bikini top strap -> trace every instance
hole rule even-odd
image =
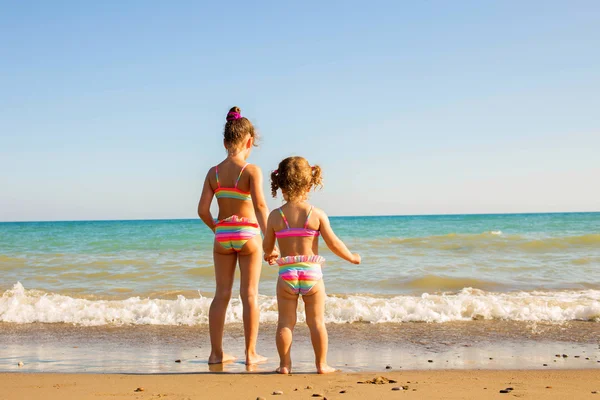
[[[218,175],[218,166],[215,166],[215,172],[217,187],[220,188],[220,185]]]
[[[311,207],[309,211],[304,225],[304,229],[307,229],[310,217],[313,210],[314,206],[311,206]]]
[[[281,208],[278,208],[278,210],[288,230],[289,228],[290,230],[290,227],[288,223],[287,219],[284,214]]]
[[[246,163],[242,168],[239,174],[235,183],[235,186],[233,187],[237,188],[238,184],[244,170],[249,164],[250,163]]]

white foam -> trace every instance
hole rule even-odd
[[[325,322],[340,323],[365,322],[378,323],[467,321],[477,319],[501,319],[517,321],[539,321],[562,322],[574,320],[600,321],[600,290],[545,292],[492,293],[466,287],[459,292],[435,295],[425,293],[420,296],[400,296],[389,298],[363,296],[327,297]],[[90,300],[26,289],[18,282],[0,298],[0,321],[18,323],[70,323],[88,326],[113,324],[152,325],[195,325],[208,323],[208,314],[211,298],[202,297],[191,299],[180,296],[175,300],[129,298],[125,300]],[[277,306],[275,297],[261,296],[259,300],[261,322],[275,322],[277,318]],[[225,321],[229,323],[242,321],[242,307],[239,299],[232,299]],[[304,321],[303,307],[300,300],[298,320]]]

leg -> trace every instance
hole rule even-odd
[[[260,235],[256,235],[243,246],[239,254],[240,276],[240,292],[243,308],[243,314],[245,341],[246,357],[246,364],[250,365],[266,360],[266,357],[261,356],[256,353],[256,346],[259,324],[258,287],[262,265],[262,239]]]
[[[322,278],[307,294],[302,297],[305,304],[306,318],[307,324],[309,328],[315,356],[315,362],[318,374],[323,374],[333,372],[336,370],[327,364],[328,338],[326,327],[324,321],[324,309],[326,294]]]
[[[280,366],[277,370],[278,373],[285,374],[291,373],[291,368],[292,364],[290,351],[292,343],[293,333],[297,318],[297,312],[298,294],[293,293],[285,282],[278,278],[277,285],[278,319],[278,323],[276,337],[276,343],[278,352],[280,359]]]
[[[215,294],[209,310],[209,326],[211,345],[211,352],[208,362],[210,364],[214,364],[226,362],[236,358],[223,352],[223,335],[225,318],[226,312],[231,296],[232,289],[237,258],[237,254],[233,251],[224,249],[219,243],[215,241],[213,254],[214,256],[216,287]]]

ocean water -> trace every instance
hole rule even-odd
[[[321,242],[321,253],[327,260],[323,270],[328,294],[326,320],[332,323],[368,322],[373,323],[432,322],[495,320],[563,322],[574,320],[600,323],[600,213],[555,213],[539,214],[354,217],[332,217],[332,227],[353,251],[362,254],[363,264],[353,265],[335,257]],[[214,288],[212,254],[213,234],[198,220],[152,220],[148,221],[105,221],[0,223],[0,323],[72,323],[86,326],[121,325],[202,325],[208,323],[208,310]],[[260,286],[261,322],[275,322],[277,317],[275,293],[277,269],[264,263]],[[241,303],[235,294],[226,320],[231,323],[241,322]],[[300,304],[299,318],[304,319]]]
[[[331,217],[333,229],[364,262],[360,265],[345,263],[321,245],[321,254],[325,256],[324,277],[328,295],[325,314],[330,338],[329,363],[346,371],[384,370],[385,365],[407,369],[456,368],[600,368],[600,213],[355,217]],[[212,254],[213,234],[198,220],[114,221],[0,223],[0,371],[47,372],[119,372],[150,373],[215,371],[206,362],[209,353],[208,310],[214,291]],[[271,371],[278,365],[274,341],[277,306],[275,296],[276,268],[263,264],[259,299],[261,324],[257,349],[270,360],[252,370]],[[243,358],[242,306],[236,292],[228,310],[224,342],[227,350]],[[295,330],[293,358],[296,372],[313,372],[313,355],[306,326],[301,322]],[[248,369],[241,362],[221,367],[223,372],[243,372]],[[302,301],[298,310],[299,322],[304,320]]]

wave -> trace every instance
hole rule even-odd
[[[329,323],[352,323],[359,322],[378,323],[433,322],[437,323],[486,319],[495,319],[517,321],[533,321],[564,322],[575,320],[600,322],[600,290],[545,292],[538,291],[530,292],[496,293],[470,288],[465,288],[455,293],[432,294],[425,293],[420,296],[398,296],[390,298],[354,295],[348,296],[328,296],[326,303],[325,321]],[[179,295],[176,300],[169,300],[132,297],[125,300],[92,300],[34,290],[27,290],[18,282],[9,290],[5,291],[0,299],[0,322],[21,323],[69,323],[86,326],[115,325],[200,325],[208,323],[208,310],[212,299],[207,297],[189,298]],[[259,300],[261,322],[277,322],[277,305],[275,297],[261,296]],[[227,323],[242,323],[242,307],[239,299],[232,299],[226,318]],[[297,317],[301,321],[305,320],[301,301]]]
[[[386,245],[393,244],[405,247],[422,248],[444,250],[469,250],[478,248],[487,249],[515,249],[527,252],[536,252],[560,250],[576,248],[597,250],[600,246],[600,234],[589,234],[574,236],[570,236],[535,239],[529,238],[519,235],[506,235],[499,231],[491,231],[479,234],[459,234],[453,233],[445,235],[409,238],[394,238],[374,241],[369,244],[378,245]]]

